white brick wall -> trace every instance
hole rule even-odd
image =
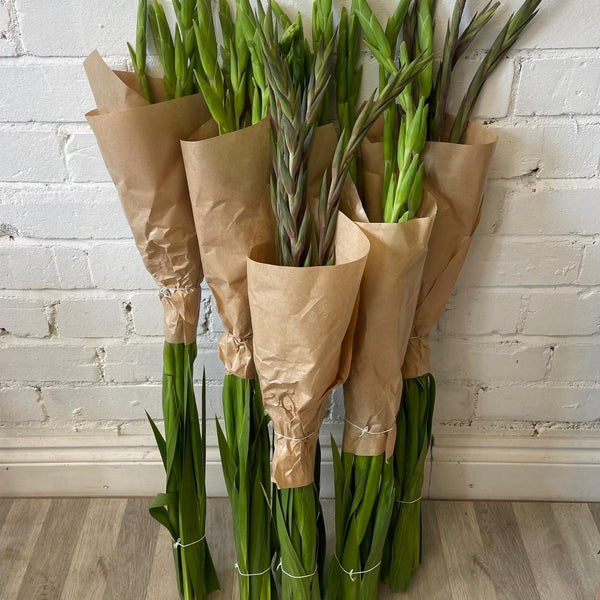
[[[20,431],[51,432],[96,431],[105,435],[147,433],[144,410],[160,414],[161,308],[152,278],[145,272],[96,145],[83,116],[93,105],[82,66],[83,57],[96,47],[114,68],[128,65],[125,42],[134,40],[136,3],[129,0],[62,1],[59,8],[46,0],[0,0],[0,432],[9,435]],[[543,0],[539,16],[492,77],[475,113],[500,135],[480,228],[455,292],[433,336],[433,362],[439,385],[436,419],[445,432],[474,429],[541,434],[557,429],[600,433],[600,33],[595,16],[600,14],[600,0]],[[209,293],[205,291],[199,330],[198,379],[205,364],[209,383],[209,414],[220,414],[220,382],[224,373],[215,348],[222,326]],[[455,82],[462,84],[473,73],[499,25],[522,1],[504,0],[497,18],[459,66]],[[440,0],[436,36],[441,40],[453,0]],[[344,400],[336,393],[327,418],[340,422]],[[365,52],[365,88],[377,81],[377,70]],[[310,1],[284,0],[282,6],[310,15]],[[391,12],[393,0],[371,0],[380,17]],[[487,0],[468,0],[469,17]],[[455,106],[464,90],[456,88],[450,102]]]

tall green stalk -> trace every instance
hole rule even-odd
[[[270,486],[270,446],[268,430],[268,418],[264,411],[258,380],[245,380],[234,375],[225,375],[223,397],[225,433],[217,420],[218,440],[225,481],[231,506],[236,550],[236,567],[238,575],[239,597],[243,600],[267,600],[276,595],[270,567],[273,553],[271,537],[271,513],[266,494]]]
[[[158,0],[152,0],[149,9],[148,17],[152,34],[164,73],[163,80],[166,100],[190,95],[195,92],[193,75],[196,59],[196,54],[191,36],[190,21],[195,9],[195,0],[180,0],[176,6],[177,24],[172,35],[163,7]]]
[[[384,179],[382,190],[382,206],[384,222],[402,222],[413,219],[422,201],[424,172],[420,157],[426,140],[428,109],[427,101],[431,93],[433,76],[433,65],[430,61],[419,75],[415,83],[404,88],[398,99],[401,115],[394,103],[384,114],[384,141],[383,145]],[[400,0],[394,13],[388,20],[385,31],[370,8],[366,0],[360,0],[358,15],[365,37],[365,41],[380,63],[380,85],[384,84],[390,76],[398,72],[395,56],[399,36],[403,28],[405,41],[400,45],[400,68],[406,67],[411,59],[417,56],[428,58],[433,56],[433,0],[416,0],[412,4],[407,0]]]
[[[147,31],[148,11],[147,0],[139,0],[137,15],[136,40],[136,46],[135,51],[129,42],[127,45],[129,50],[137,80],[143,95],[147,102],[151,104],[153,100],[146,72],[147,38]]]
[[[350,134],[354,124],[362,77],[362,65],[358,66],[360,51],[360,27],[356,14],[356,5],[358,0],[353,0],[349,16],[346,7],[342,7],[338,37],[338,48],[336,66],[336,80],[337,116],[341,135],[344,140],[344,144],[348,144]],[[354,182],[358,186],[358,167],[357,156],[354,156],[351,162],[349,172]]]
[[[224,475],[232,512],[239,594],[240,600],[268,600],[276,595],[271,569],[273,553],[271,511],[267,496],[270,485],[270,447],[268,429],[268,418],[264,411],[258,380],[246,380],[229,373],[224,379],[223,398],[225,433],[217,421],[218,439]],[[262,17],[253,13],[247,0],[236,0],[236,12],[233,18],[226,0],[220,0],[218,19],[214,19],[210,0],[198,0],[197,17],[193,23],[199,58],[195,72],[196,80],[222,135],[234,132],[259,121],[266,116],[269,98],[261,55],[255,51],[257,22]],[[220,27],[222,46],[217,42]]]
[[[395,500],[391,524],[384,554],[382,578],[393,589],[399,591],[407,591],[413,570],[420,564],[422,556],[422,534],[421,495],[424,482],[425,462],[431,442],[432,424],[435,401],[435,381],[431,373],[423,376],[404,380],[401,408],[397,420],[397,434],[394,460]]]
[[[322,41],[326,47],[334,40],[334,34],[332,4],[332,0],[314,0],[312,14],[312,34],[313,52],[317,53],[320,42]],[[327,93],[324,95],[319,118],[319,126],[329,122],[330,118],[329,110],[331,93]]]
[[[541,0],[526,0],[517,12],[511,16],[494,41],[489,51],[476,72],[459,108],[449,136],[449,142],[454,143],[463,143],[469,121],[476,102],[486,81],[500,63],[506,53],[516,42],[523,31],[537,13]]]
[[[394,502],[394,491],[393,460],[386,461],[383,454],[375,457],[359,456],[344,452],[341,454],[332,438],[335,490],[335,514],[336,544],[335,553],[328,574],[326,587],[325,600],[343,600],[350,598],[369,600],[377,597],[380,570],[383,556],[383,552]]]
[[[480,12],[476,13],[471,21],[462,34],[460,34],[460,25],[465,6],[466,0],[456,0],[452,15],[447,27],[442,60],[438,71],[434,88],[432,107],[429,126],[428,139],[432,141],[441,141],[443,128],[444,116],[451,80],[452,71],[457,61],[467,49],[478,34],[493,16],[500,3],[496,1],[493,5],[491,1]]]
[[[173,551],[179,594],[183,600],[199,600],[220,587],[205,536],[206,502],[205,476],[206,442],[205,416],[206,408],[206,391],[204,375],[202,389],[202,426],[201,430],[195,398],[193,382],[193,364],[197,354],[196,343],[185,345],[165,342],[163,356],[163,394],[162,403],[165,432],[163,436],[150,416],[147,415],[151,425],[166,473],[166,492],[157,495],[150,509],[150,514],[169,531],[173,541]]]

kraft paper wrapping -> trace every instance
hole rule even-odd
[[[118,190],[122,205],[146,268],[163,290],[161,296],[165,314],[164,321],[165,338],[168,342],[189,344],[195,341],[198,323],[202,270],[179,140],[187,137],[211,118],[201,94],[149,105],[141,95],[134,74],[113,72],[95,51],[84,63],[98,108],[85,116],[96,136],[105,164]],[[150,79],[155,99],[165,99],[161,92],[162,80]]]
[[[329,392],[344,382],[348,374],[352,350],[353,326],[356,318],[358,293],[369,250],[369,242],[361,229],[340,213],[336,233],[336,264],[332,266],[296,268],[274,265],[274,246],[257,248],[248,260],[248,287],[254,337],[254,356],[263,395],[264,406],[272,419],[275,433],[272,480],[281,488],[301,487],[313,482],[316,446]]]
[[[251,246],[272,240],[274,233],[274,225],[269,196],[270,140],[270,126],[267,118],[253,126],[220,136],[204,128],[192,136],[192,140],[181,143],[204,273],[207,282],[213,294],[225,331],[219,342],[219,355],[228,373],[247,379],[256,376],[252,355],[252,331],[247,291],[246,260]]]
[[[402,373],[405,378],[413,378],[430,372],[430,332],[437,322],[449,299],[465,259],[474,233],[479,221],[488,168],[496,146],[497,136],[491,131],[470,122],[464,144],[454,144],[443,142],[428,142],[423,154],[425,170],[425,187],[436,197],[437,213],[431,234],[412,330],[405,356]],[[372,129],[362,147],[362,165],[365,184],[365,198],[368,207],[376,207],[381,197],[381,181],[377,181],[373,174],[382,171],[377,165],[382,163],[382,119]],[[448,116],[445,121],[446,136],[452,124],[452,117]]]
[[[268,118],[250,127],[219,136],[215,127],[205,125],[181,143],[204,274],[215,300],[225,331],[219,340],[219,354],[227,372],[246,379],[252,379],[256,373],[252,353],[252,329],[247,284],[247,258],[251,248],[274,241],[275,227],[270,198],[269,177],[271,162],[271,132]],[[318,128],[315,132],[308,164],[307,194],[311,197],[318,194],[323,174],[330,165],[337,141],[335,129],[331,125]],[[353,199],[349,192],[347,203]]]
[[[357,223],[370,242],[370,249],[360,290],[360,303],[354,338],[352,361],[349,377],[344,387],[345,419],[343,441],[344,451],[363,456],[377,456],[385,452],[388,459],[393,453],[396,436],[396,422],[402,391],[402,366],[413,322],[429,240],[436,215],[436,201],[431,193],[425,192],[421,207],[415,218],[405,223]],[[381,188],[383,175],[372,174]]]

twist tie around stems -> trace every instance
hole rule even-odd
[[[290,437],[276,431],[273,433],[277,436],[290,441],[303,441],[310,438],[316,434],[317,432],[315,431],[311,433],[304,437],[298,438]]]
[[[422,496],[410,501],[401,500],[399,499],[395,499],[395,502],[402,504],[413,504],[421,500],[422,498]]]
[[[361,431],[360,438],[364,437],[364,435],[382,435],[391,431],[395,429],[396,423],[390,428],[383,431],[378,431],[376,432],[370,431],[370,427],[367,425],[363,427],[359,426],[347,419],[345,419],[346,422],[360,431]]]
[[[277,568],[281,570],[283,574],[290,578],[295,579],[305,579],[313,577],[317,572],[318,568],[319,567],[315,567],[315,569],[311,574],[299,576],[293,575],[289,573],[284,569],[282,565],[282,561],[280,560],[278,565]]]
[[[170,288],[165,286],[159,287],[159,296],[167,298],[171,298],[173,293],[177,291],[187,291],[196,289],[200,287],[199,285],[195,285],[197,286],[182,287]]]
[[[245,577],[250,577],[261,576],[269,572],[271,568],[270,564],[269,567],[263,571],[258,573],[243,573],[240,569],[238,564],[237,561],[234,565],[234,567],[237,571],[240,576]]]
[[[347,571],[343,566],[336,554],[333,554],[341,570],[347,575],[348,575],[351,581],[355,583],[355,576],[367,574],[377,569],[381,564],[380,560],[376,565],[371,568],[367,570],[361,571],[354,571],[354,569]]]
[[[176,550],[177,547],[185,548],[201,542],[205,540],[205,536],[202,536],[201,538],[193,542],[191,542],[186,544],[182,544],[181,542],[181,538],[177,538],[177,540],[173,542],[173,546]]]

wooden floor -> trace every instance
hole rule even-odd
[[[417,571],[410,592],[396,596],[383,588],[379,597],[427,600],[593,600],[600,582],[600,504],[425,502],[424,507],[424,565]],[[176,600],[169,535],[148,516],[149,499],[0,499],[0,599],[5,600]],[[210,500],[207,536],[224,591],[211,595],[213,599],[235,598],[234,557],[227,500]],[[325,501],[326,522],[332,523],[332,501]]]

